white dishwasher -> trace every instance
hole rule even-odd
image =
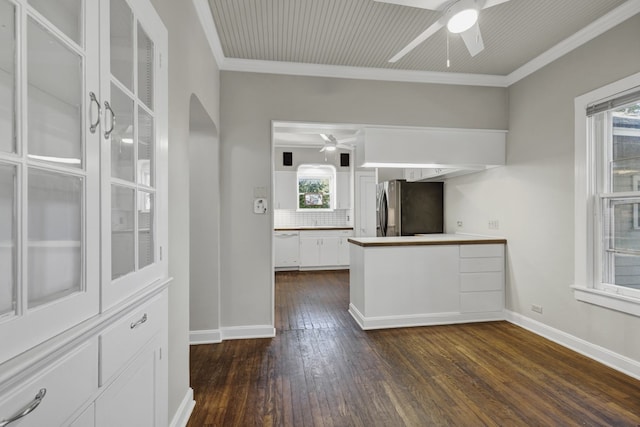
[[[296,230],[288,230],[286,231],[274,231],[274,249],[275,253],[274,260],[274,267],[279,270],[294,269],[298,269],[300,263],[299,260],[299,232]]]

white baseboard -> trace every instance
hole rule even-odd
[[[310,271],[315,271],[336,270],[347,270],[351,267],[348,265],[339,265],[335,266],[328,266],[306,267],[299,267],[299,271],[303,272]]]
[[[263,338],[268,338],[275,337],[276,331],[272,325],[254,325],[250,326],[224,327],[220,329],[212,330],[197,330],[189,332],[189,339],[190,345],[210,344],[219,343],[225,340]]]
[[[512,311],[505,310],[506,320],[514,324],[577,352],[634,378],[640,379],[640,362],[619,354],[607,349],[574,336]]]
[[[216,343],[220,343],[222,340],[221,335],[222,337],[221,331],[217,329],[218,330],[195,330],[189,332],[189,339],[190,345],[209,344]]]
[[[276,337],[276,331],[273,325],[251,325],[253,326],[221,327],[221,336],[222,340],[237,339],[268,338]]]
[[[188,389],[178,409],[171,420],[170,427],[185,427],[195,406],[194,394],[192,388],[188,388]]]
[[[424,314],[393,316],[365,317],[353,304],[349,304],[349,312],[354,319],[363,330],[367,330],[406,327],[429,326],[449,324],[505,320],[504,312],[474,313],[464,313],[454,312],[446,313]]]

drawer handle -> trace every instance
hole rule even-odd
[[[46,389],[42,387],[31,402],[18,411],[19,412],[10,418],[5,420],[0,420],[0,427],[4,427],[26,416],[32,412],[37,408],[44,398],[46,394]]]
[[[139,320],[135,322],[130,324],[130,328],[133,329],[141,325],[146,322],[148,318],[146,312]],[[2,427],[1,425],[0,427]]]

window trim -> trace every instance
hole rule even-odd
[[[587,108],[597,102],[623,92],[640,85],[640,72],[574,98],[574,126],[575,130],[574,173],[575,178],[574,187],[574,283],[571,287],[577,300],[634,315],[640,317],[640,299],[618,294],[614,288],[597,289],[594,284],[597,277],[600,241],[600,234],[597,229],[597,217],[599,210],[596,198],[596,172],[598,157],[594,141],[591,137],[589,122],[586,114]]]

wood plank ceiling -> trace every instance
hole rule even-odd
[[[208,0],[225,57],[231,58],[389,69],[501,75],[507,75],[625,2],[625,0],[515,0],[481,11],[479,21],[486,49],[475,57],[471,57],[459,35],[449,35],[451,67],[446,68],[446,31],[442,29],[394,65],[386,61],[440,17],[440,13],[411,7],[380,3],[370,0]]]

